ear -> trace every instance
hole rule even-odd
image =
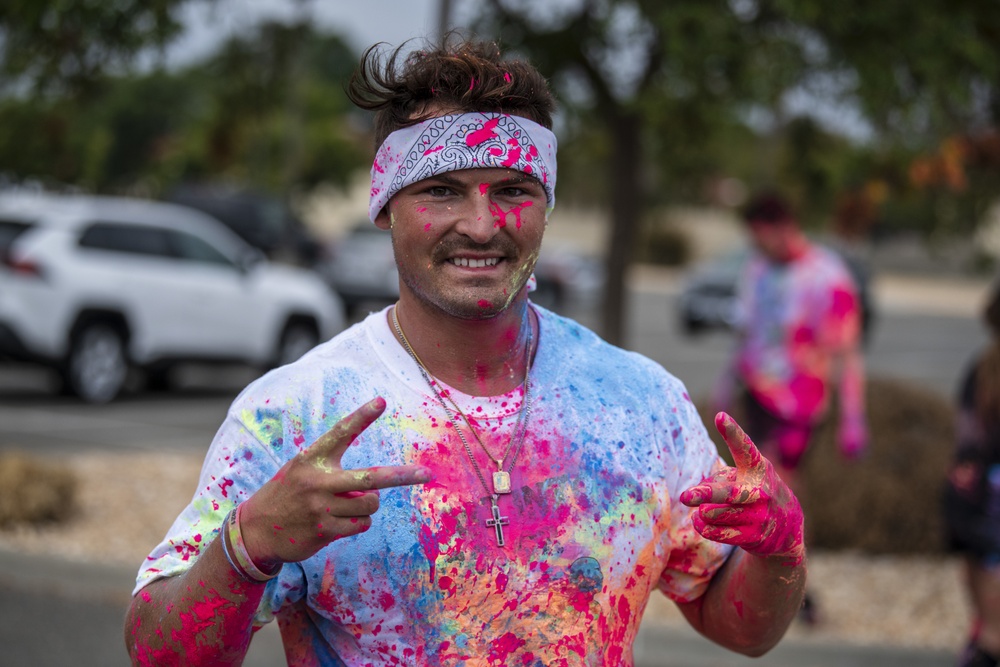
[[[387,203],[381,210],[374,220],[374,224],[379,228],[383,230],[390,230],[392,226],[391,215],[389,211],[389,204]]]

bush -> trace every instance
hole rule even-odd
[[[943,552],[945,544],[940,501],[947,468],[952,454],[954,434],[954,410],[950,402],[937,394],[899,381],[881,378],[870,378],[867,383],[867,412],[871,440],[868,454],[863,460],[851,463],[840,456],[835,439],[835,420],[828,418],[818,429],[803,464],[801,501],[806,518],[807,542],[810,546],[830,550],[856,550],[873,554],[934,554]],[[702,414],[713,438],[727,460],[731,458],[725,445],[714,429],[714,417],[702,410]],[[739,421],[738,409],[732,415]]]
[[[72,471],[62,466],[42,462],[20,453],[10,452],[0,454],[0,529],[20,524],[37,524],[63,521],[74,512],[77,481]]]

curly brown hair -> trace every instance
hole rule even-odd
[[[452,34],[441,45],[404,54],[405,44],[386,53],[384,43],[375,44],[365,51],[347,86],[347,96],[358,107],[375,112],[375,144],[376,150],[391,132],[417,123],[437,115],[441,109],[471,112],[495,112],[522,116],[551,129],[555,102],[546,80],[535,67],[523,60],[505,59],[496,43],[471,40],[457,41]]]

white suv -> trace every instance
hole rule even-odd
[[[0,356],[43,363],[59,369],[69,390],[89,402],[107,402],[122,390],[130,365],[145,370],[152,383],[163,382],[170,365],[184,361],[238,362],[266,368],[289,362],[344,328],[343,306],[338,296],[313,272],[270,262],[216,219],[184,206],[129,198],[12,192],[0,194]]]

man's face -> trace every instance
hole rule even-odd
[[[760,252],[773,261],[778,262],[786,262],[792,257],[791,242],[796,228],[793,222],[762,222],[750,220],[748,227],[753,244]]]
[[[409,185],[394,196],[375,221],[379,227],[391,229],[395,256],[401,280],[401,291],[456,317],[467,319],[482,319],[492,317],[505,310],[523,290],[536,262],[545,227],[546,195],[540,181],[518,171],[498,168],[482,168],[449,172]]]

